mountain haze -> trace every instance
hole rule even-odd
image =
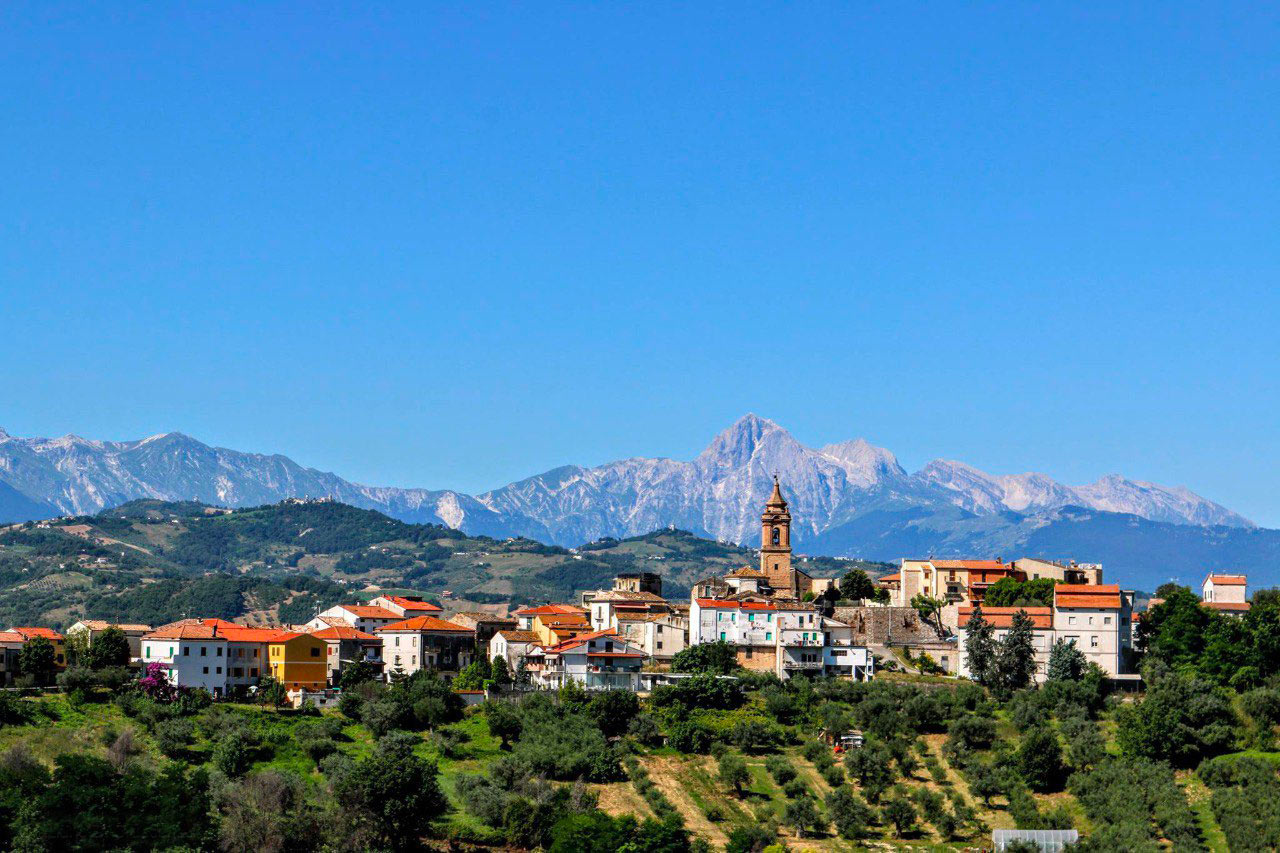
[[[905,470],[890,451],[858,439],[810,449],[771,420],[748,414],[718,435],[692,461],[637,457],[591,467],[565,466],[474,496],[454,491],[368,486],[300,465],[285,457],[211,447],[178,432],[118,443],[80,438],[16,438],[0,430],[0,521],[91,513],[135,499],[189,500],[234,507],[263,505],[288,497],[325,496],[409,522],[442,524],[476,535],[525,537],[568,546],[608,537],[625,538],[672,526],[722,541],[753,544],[760,511],[776,473],[780,477],[794,517],[794,540],[801,551],[884,560],[911,554],[1011,554],[1038,541],[1055,543],[1053,556],[1102,561],[1123,550],[1117,540],[1123,530],[1140,530],[1143,542],[1172,538],[1207,542],[1216,567],[1233,566],[1270,538],[1248,538],[1255,525],[1243,516],[1186,489],[1108,475],[1090,484],[1071,487],[1043,474],[992,475],[958,461],[935,460],[913,474]]]

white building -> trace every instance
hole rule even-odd
[[[398,672],[407,676],[423,668],[447,674],[457,673],[471,663],[474,646],[474,633],[471,629],[431,616],[419,616],[397,622],[375,630],[375,635],[382,638],[382,655],[387,674]]]
[[[1034,651],[1035,672],[1034,679],[1038,683],[1046,680],[1049,656],[1055,638],[1053,609],[1048,607],[981,607],[982,618],[992,625],[994,638],[998,644],[1008,633],[1015,615],[1023,610],[1033,623],[1032,644]],[[972,679],[966,648],[967,626],[976,608],[972,606],[961,606],[959,610],[959,625],[956,630],[958,640],[959,666],[958,675]]]
[[[1124,672],[1132,643],[1132,594],[1114,585],[1078,585],[1058,584],[1055,588],[1053,623],[1055,638],[1073,642],[1089,662],[1096,664],[1111,677]]]
[[[197,623],[177,623],[153,631],[142,638],[142,664],[158,663],[163,666],[170,682],[181,687],[206,689],[215,696],[225,696],[227,691],[227,640],[218,634],[215,628]]]
[[[441,607],[426,601],[416,596],[400,596],[381,594],[369,600],[368,605],[381,607],[392,612],[402,619],[425,615],[438,615],[443,612]]]
[[[395,611],[376,605],[364,605],[345,604],[334,606],[320,612],[304,626],[310,630],[315,630],[339,626],[349,626],[366,633],[373,633],[376,629],[403,620],[402,616]]]
[[[611,628],[630,642],[640,647],[650,659],[662,662],[669,661],[688,645],[689,621],[684,615],[673,612],[654,614],[620,614]]]
[[[1205,607],[1221,612],[1243,614],[1251,608],[1247,598],[1247,576],[1240,575],[1208,574],[1202,583],[1202,600]]]
[[[496,633],[490,640],[488,647],[488,657],[490,661],[501,657],[506,661],[511,673],[515,673],[521,660],[526,657],[532,647],[538,644],[539,637],[531,631],[509,630],[504,630]]]
[[[613,631],[603,631],[578,636],[556,645],[539,649],[542,660],[541,668],[533,671],[534,684],[549,689],[560,688],[570,681],[577,682],[588,690],[622,689],[636,691],[640,686],[639,674],[647,654],[639,647],[630,643]]]

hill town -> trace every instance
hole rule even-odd
[[[198,776],[180,775],[206,806],[198,823],[230,849],[261,849],[281,829],[231,827],[251,785],[279,776],[300,748],[327,787],[317,807],[367,847],[390,829],[360,823],[388,810],[387,796],[414,807],[393,829],[402,847],[437,838],[576,851],[573,833],[639,840],[640,849],[758,849],[781,841],[803,849],[835,849],[843,842],[913,838],[944,844],[1076,843],[1083,849],[1206,846],[1254,826],[1274,832],[1276,815],[1255,796],[1277,784],[1274,766],[1248,756],[1273,749],[1280,708],[1274,640],[1280,623],[1280,596],[1268,589],[1250,599],[1246,575],[1207,572],[1197,593],[1171,583],[1139,609],[1136,591],[1104,580],[1102,564],[1034,557],[1003,559],[904,558],[895,566],[805,559],[792,551],[793,519],[783,483],[776,478],[760,512],[758,549],[712,548],[720,572],[676,575],[688,597],[670,598],[658,560],[631,562],[603,585],[560,600],[474,599],[334,581],[343,562],[363,576],[373,564],[413,568],[417,561],[366,540],[440,546],[457,532],[405,524],[325,499],[229,513],[200,505],[133,504],[101,517],[23,523],[0,537],[9,563],[84,546],[74,567],[100,586],[96,572],[142,569],[149,558],[206,560],[204,523],[216,524],[218,548],[309,581],[276,581],[284,601],[273,608],[188,614],[158,626],[85,616],[64,626],[17,624],[0,633],[0,744],[11,767],[56,742],[41,733],[88,727],[100,733],[106,760],[154,767],[156,758],[217,770],[221,795]],[[515,825],[509,811],[522,795],[557,803],[541,826]],[[414,790],[354,793],[388,760]],[[246,549],[245,541],[271,542],[311,537],[309,553]],[[58,752],[50,803],[63,795],[71,755]],[[56,826],[65,815],[10,811],[17,834],[28,819]],[[308,555],[345,548],[350,555],[325,564]],[[1115,801],[1143,784],[1142,796],[1117,812]],[[524,781],[499,796],[496,786],[512,772]],[[575,568],[592,549],[556,555]],[[105,606],[101,597],[53,613]],[[0,775],[0,785],[44,784]],[[42,576],[66,579],[66,561]],[[353,803],[323,800],[347,790]],[[369,739],[391,748],[369,752]]]

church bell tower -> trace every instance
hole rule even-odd
[[[775,474],[773,490],[762,515],[761,570],[767,575],[770,586],[779,591],[795,591],[795,579],[792,569],[790,535],[791,516],[786,502],[781,493],[778,479]]]

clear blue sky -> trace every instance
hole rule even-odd
[[[743,4],[402,4],[96,4],[5,3],[0,9],[0,335],[0,425],[17,434],[132,438],[174,429],[235,449],[278,452],[362,482],[482,490],[568,462],[595,463],[630,455],[694,456],[715,433],[749,410],[775,419],[809,445],[860,436],[893,449],[910,470],[935,457],[957,458],[997,473],[1040,470],[1074,484],[1111,472],[1189,487],[1267,524],[1279,527],[1280,321],[1280,11],[1262,4],[989,5]]]

